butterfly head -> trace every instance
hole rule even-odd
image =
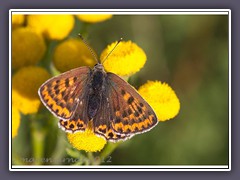
[[[94,69],[92,70],[97,71],[104,71],[104,68],[102,64],[100,63],[98,63],[94,65]]]

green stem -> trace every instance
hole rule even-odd
[[[45,145],[44,147],[45,142],[45,138],[46,134],[41,128],[39,128],[35,118],[33,116],[31,120],[32,122],[31,133],[31,137],[33,153],[34,163],[35,165],[39,165],[43,164],[44,160],[43,162],[44,155],[44,151]]]
[[[102,151],[100,155],[100,158],[103,162],[121,143],[122,142],[117,142],[119,143],[108,143]]]
[[[88,152],[87,155],[89,163],[89,165],[91,165],[95,164],[94,161],[95,158],[94,157],[92,152]]]

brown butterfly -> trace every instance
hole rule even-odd
[[[64,131],[73,133],[77,131],[85,131],[89,124],[92,123],[92,130],[97,135],[103,137],[107,140],[115,142],[120,140],[124,140],[129,138],[136,134],[142,133],[148,131],[158,123],[156,115],[150,106],[138,93],[133,87],[117,75],[109,72],[105,72],[102,64],[97,59],[97,63],[92,70],[90,67],[80,67],[61,74],[48,80],[40,87],[38,92],[41,100],[45,106],[49,109],[51,113],[60,119],[59,125]],[[116,47],[121,40],[119,40],[115,47]],[[85,43],[84,39],[80,36]],[[93,51],[89,48],[91,52]]]

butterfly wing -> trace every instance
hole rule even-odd
[[[63,131],[67,132],[72,133],[79,131],[83,132],[84,131],[85,131],[88,125],[89,120],[82,118],[80,118],[80,114],[78,117],[74,117],[74,118],[68,120],[64,120],[60,119],[58,123],[59,129],[60,127]]]
[[[102,136],[107,140],[109,141],[116,142],[120,140],[125,140],[131,137],[129,136],[131,135],[123,134],[119,134],[114,131],[111,126],[111,122],[113,119],[113,117],[110,110],[109,112],[110,107],[109,98],[111,98],[108,93],[109,91],[108,87],[107,89],[106,87],[105,90],[102,94],[100,107],[97,114],[96,115],[93,119],[93,125],[95,134]]]
[[[112,129],[118,134],[132,135],[145,132],[149,130],[156,125],[158,121],[155,113],[148,103],[144,100],[132,86],[118,76],[112,73],[107,73],[107,77],[109,85],[108,92],[109,105],[110,117],[110,121]]]
[[[40,98],[43,103],[50,111],[54,115],[60,119],[65,120],[71,119],[74,115],[76,110],[79,110],[86,101],[86,88],[88,83],[89,77],[91,70],[89,67],[81,67],[69,71],[62,74],[56,77],[51,78],[43,84],[41,86],[38,91]],[[75,120],[79,119],[79,117],[74,117]]]

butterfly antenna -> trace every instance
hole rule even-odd
[[[114,50],[123,39],[124,38],[120,38],[114,47],[108,54],[104,59],[102,62],[102,65],[104,63],[106,59],[110,56],[110,53],[111,55]]]
[[[91,53],[97,63],[101,63],[100,62],[96,56],[96,55],[90,47],[89,45],[80,33],[78,35],[87,47]]]

